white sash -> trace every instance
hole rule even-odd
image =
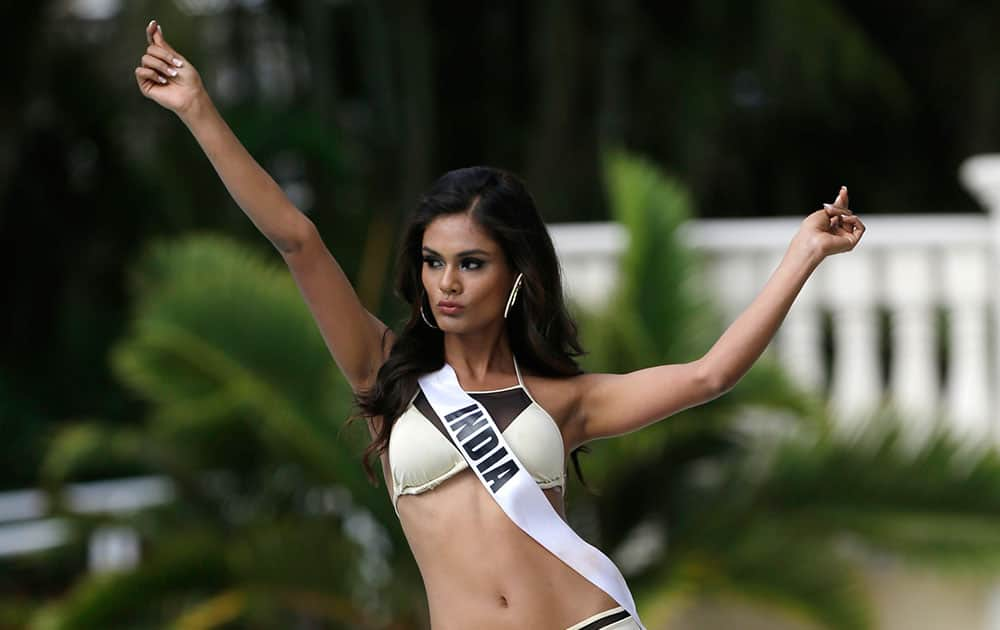
[[[638,617],[632,596],[620,571],[608,557],[580,537],[558,514],[508,444],[486,408],[462,389],[453,368],[446,363],[440,370],[419,377],[419,384],[431,406],[439,417],[472,470],[510,519],[530,536],[580,574],[604,591],[629,612],[641,629],[645,630]]]

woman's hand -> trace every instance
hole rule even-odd
[[[142,94],[162,106],[178,114],[184,114],[197,99],[205,93],[201,77],[195,68],[165,41],[160,26],[154,19],[146,27],[147,49],[141,60],[141,66],[135,69],[136,80]]]
[[[852,250],[860,240],[866,228],[859,218],[848,209],[848,195],[847,188],[842,186],[833,204],[824,204],[824,208],[818,210],[806,217],[803,221],[799,232],[794,239],[820,259],[830,255]]]

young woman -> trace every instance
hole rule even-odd
[[[757,298],[703,357],[690,363],[650,367],[622,375],[582,373],[573,358],[581,353],[574,325],[564,306],[557,259],[547,230],[521,180],[501,170],[479,167],[448,172],[422,198],[406,230],[399,258],[398,293],[412,306],[410,319],[398,335],[366,310],[310,220],[295,208],[270,176],[252,159],[215,109],[195,68],[166,42],[155,20],[146,27],[148,47],[135,74],[141,94],[177,114],[195,136],[237,204],[281,253],[307,302],[333,358],[352,387],[373,439],[363,459],[370,476],[369,454],[379,455],[387,489],[425,581],[433,630],[496,629],[642,629],[621,576],[604,556],[584,543],[566,526],[563,502],[566,457],[588,441],[629,433],[687,408],[707,402],[732,388],[768,345],[806,279],[826,256],[855,248],[866,228],[849,209],[846,187],[832,203],[806,217],[782,261]],[[449,414],[448,401],[465,407]],[[485,457],[484,439],[495,448]]]

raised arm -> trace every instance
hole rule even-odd
[[[364,308],[345,274],[322,241],[314,224],[296,208],[269,174],[255,161],[222,118],[207,93],[197,70],[164,40],[162,30],[154,19],[146,28],[147,50],[135,72],[139,88],[143,95],[177,114],[195,137],[234,200],[259,230],[279,251],[288,265],[335,361],[353,388],[367,387],[387,354],[394,335],[385,325]]]
[[[626,374],[584,374],[576,379],[579,401],[577,417],[570,424],[570,440],[574,446],[593,439],[610,437],[629,433],[690,407],[709,401],[734,387],[760,356],[772,339],[806,280],[827,255],[853,250],[864,233],[864,225],[848,208],[847,190],[843,187],[833,204],[828,204],[806,217],[781,262],[759,294],[703,357],[690,363],[650,367]]]

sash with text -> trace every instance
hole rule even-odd
[[[440,370],[419,377],[419,384],[431,406],[440,418],[472,470],[511,520],[540,544],[592,583],[604,591],[629,612],[642,629],[632,596],[620,571],[608,557],[580,537],[559,515],[509,446],[485,407],[463,390],[452,367],[446,363]]]

